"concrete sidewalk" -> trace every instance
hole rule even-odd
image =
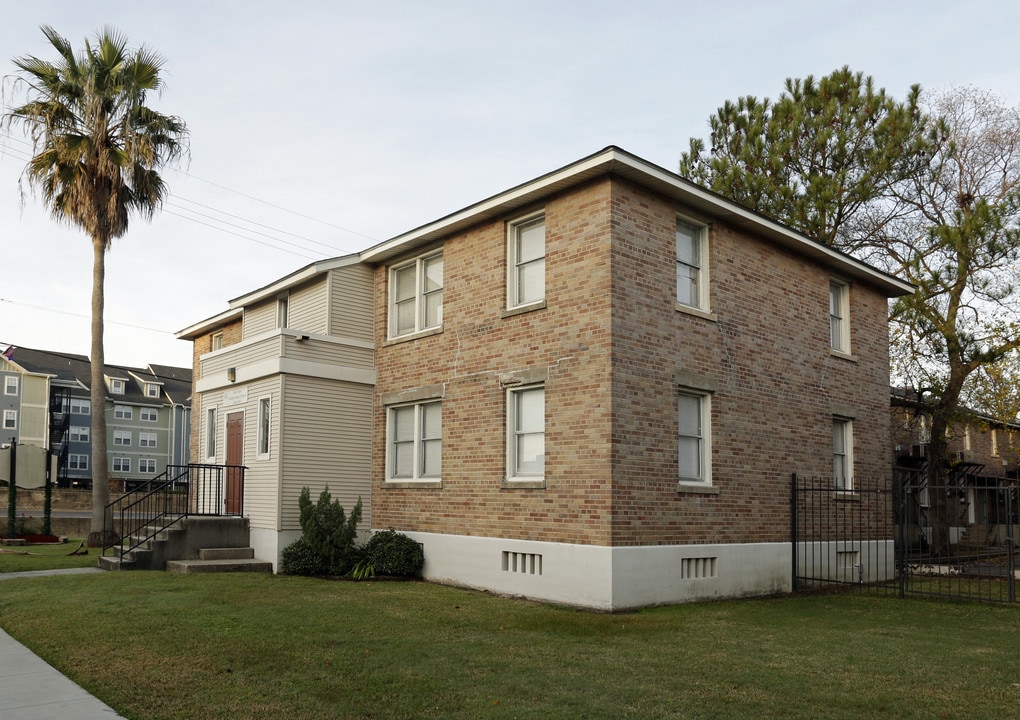
[[[110,708],[46,663],[22,644],[0,629],[0,720],[112,720],[123,719]],[[105,572],[96,568],[79,568],[81,569],[0,574],[0,579],[31,576]]]

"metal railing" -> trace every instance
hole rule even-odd
[[[132,551],[189,516],[197,515],[226,516],[243,516],[245,466],[196,464],[169,465],[163,474],[141,483],[133,490],[108,504],[105,509],[103,556],[111,549],[122,555]]]

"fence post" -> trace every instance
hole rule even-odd
[[[11,538],[15,538],[17,488],[16,473],[17,459],[16,461],[17,443],[16,438],[12,437],[10,445],[10,464],[9,487],[7,535]]]
[[[797,473],[791,474],[791,531],[792,553],[792,591],[797,593],[798,589],[798,482]]]
[[[894,471],[893,477],[894,505],[893,520],[895,524],[894,533],[894,560],[898,582],[898,592],[900,600],[905,598],[906,566],[905,558],[906,554],[905,539],[906,477],[902,474]]]

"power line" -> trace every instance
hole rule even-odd
[[[58,309],[35,305],[7,299],[5,298],[0,298],[0,303],[5,303],[16,306],[47,312],[59,314],[91,320],[91,316]],[[175,334],[171,331],[111,320],[104,319],[104,323],[164,334],[172,335]]]

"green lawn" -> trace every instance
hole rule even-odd
[[[243,718],[693,718],[1004,718],[1017,711],[1020,695],[1020,608],[851,596],[810,596],[678,606],[623,614],[596,614],[428,584],[392,582],[354,583],[268,575],[186,575],[140,572],[0,580],[0,626],[131,720]]]
[[[99,549],[82,547],[79,552],[89,551],[87,555],[69,555],[80,547],[81,539],[70,539],[66,543],[39,545],[13,546],[0,544],[0,573],[84,567],[96,567],[98,563]]]

